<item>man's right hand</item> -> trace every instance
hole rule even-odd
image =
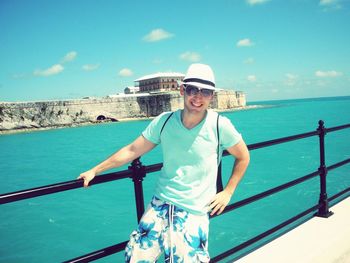
[[[89,170],[81,174],[80,175],[77,179],[83,179],[84,181],[84,187],[88,187],[89,186],[89,182],[96,176],[96,174],[93,170]]]

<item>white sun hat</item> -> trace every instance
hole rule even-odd
[[[210,66],[205,64],[195,63],[190,65],[185,76],[185,77],[181,83],[181,84],[186,85],[192,85],[197,87],[200,88],[210,89],[211,90],[217,91],[220,89],[215,88],[215,79],[214,74]]]

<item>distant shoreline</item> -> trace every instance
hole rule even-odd
[[[98,124],[114,123],[111,121],[98,121],[94,122],[90,122],[76,123],[64,125],[56,125],[45,127],[22,128],[21,128],[6,130],[0,130],[0,135],[7,135],[23,133],[27,133],[39,131],[56,130],[56,129],[73,128],[87,126],[100,125]],[[214,110],[220,113],[223,112],[232,112],[246,110],[250,110],[264,108],[272,107],[274,105],[250,105],[246,106],[243,106],[225,110]],[[126,118],[118,119],[117,123],[118,122],[126,122],[135,121],[150,120],[156,117],[154,116],[152,117],[144,117],[130,118]]]
[[[250,101],[250,103],[254,103],[254,105],[260,105],[261,102],[263,104],[268,103],[275,104],[280,102],[297,101],[326,100],[330,99],[331,100],[338,99],[342,100],[343,99],[350,99],[350,95],[341,95],[337,96],[327,96],[315,97],[295,98],[284,98],[268,100],[256,100]],[[67,101],[72,101],[83,100],[78,98],[62,99],[56,98],[58,99],[50,99],[44,100],[46,99],[30,100],[32,101],[25,100],[21,101],[21,100],[13,100],[0,101],[0,103],[25,103],[32,102],[30,103],[45,102],[54,102],[62,100]],[[121,97],[132,97],[132,95],[127,96],[123,95],[125,96],[118,96]],[[252,105],[247,105],[250,106],[254,106]]]

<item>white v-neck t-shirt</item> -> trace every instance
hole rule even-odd
[[[143,132],[142,134],[146,139],[155,144],[161,144],[163,155],[163,167],[155,189],[155,196],[164,201],[168,202],[194,214],[200,215],[207,214],[209,203],[216,193],[216,180],[218,168],[218,161],[221,157],[222,151],[238,143],[242,138],[228,118],[221,116],[219,118],[219,133],[220,137],[219,152],[218,156],[217,118],[218,114],[214,111],[208,110],[205,118],[196,126],[191,129],[186,128],[183,124],[181,118],[181,110],[176,110],[169,119],[161,132],[163,125],[171,112],[162,113],[154,119]]]

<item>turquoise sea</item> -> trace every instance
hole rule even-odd
[[[137,223],[134,201],[133,185],[130,178],[119,181],[96,185],[87,189],[78,189],[2,205],[0,209],[0,262],[62,262],[126,240]],[[6,193],[75,179],[82,172],[90,168],[139,135],[150,121],[132,121],[97,125],[0,136],[0,193]],[[254,102],[250,103],[264,105],[264,108],[222,113],[230,119],[242,134],[247,144],[259,142],[315,130],[320,119],[324,120],[326,128],[350,123],[350,97],[339,97],[296,100]],[[210,254],[214,256],[270,228],[316,204],[319,197],[319,179],[315,178],[292,188],[226,214],[212,219],[209,238]],[[315,171],[319,165],[319,155],[318,136],[252,151],[251,152],[251,165],[231,201],[234,202]],[[326,134],[326,164],[330,165],[350,157],[350,129]],[[350,164],[338,169],[330,171],[327,178],[328,184],[328,196],[332,195],[350,186]],[[159,173],[147,174],[144,183],[145,202],[150,200],[155,181]],[[142,158],[143,164],[151,164],[161,162],[161,152],[157,148]],[[226,156],[223,161],[224,181],[228,178],[233,162],[232,158]],[[123,253],[100,259],[98,262],[123,262]]]

